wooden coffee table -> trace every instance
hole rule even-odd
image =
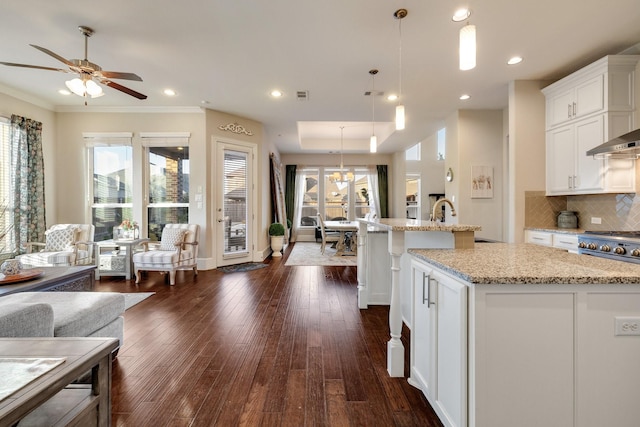
[[[6,295],[19,292],[48,291],[94,291],[96,265],[89,265],[87,266],[51,267],[41,267],[37,270],[42,270],[43,274],[33,279],[25,281],[0,285],[0,297]]]
[[[0,359],[24,357],[32,358],[43,357],[66,358],[64,362],[7,397],[0,401],[0,427],[13,426],[19,421],[19,426],[65,425],[96,426],[110,426],[111,420],[110,396],[111,382],[111,354],[118,344],[118,340],[113,338],[73,338],[57,337],[55,338],[0,338]],[[92,375],[88,384],[71,384],[90,371]]]

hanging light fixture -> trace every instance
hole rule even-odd
[[[405,127],[405,109],[402,100],[402,38],[401,23],[403,18],[407,16],[408,12],[406,9],[398,9],[394,14],[394,18],[398,20],[399,34],[399,83],[398,104],[396,107],[396,117],[395,115],[396,130],[403,130]]]
[[[375,76],[378,72],[377,68],[369,71],[369,72],[372,77],[372,89],[371,93],[372,101],[372,134],[370,140],[370,153],[377,153],[377,138],[375,135]]]
[[[459,68],[464,71],[473,69],[476,65],[476,26],[468,23],[460,29],[459,48]]]
[[[343,132],[344,126],[340,126],[341,131],[340,138],[341,143],[340,154],[340,172],[334,172],[329,178],[330,182],[335,183],[344,183],[349,182],[354,180],[354,176],[352,172],[344,172],[343,159]]]
[[[83,76],[83,79],[77,78],[67,81],[65,83],[68,89],[76,95],[84,97],[88,95],[92,98],[96,98],[104,95],[102,88],[89,77]]]

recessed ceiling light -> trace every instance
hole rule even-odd
[[[283,93],[279,90],[275,89],[277,90],[272,90],[270,94],[271,94],[272,97],[277,98],[282,97],[283,95]]]
[[[464,94],[459,97],[460,100],[466,100],[470,99],[470,95],[466,94]]]
[[[523,61],[523,58],[519,56],[514,56],[509,59],[507,63],[509,65],[514,65],[519,63]]]
[[[162,92],[167,96],[175,96],[176,94],[176,92],[172,89],[168,89],[170,88],[166,89]]]
[[[60,89],[58,92],[59,94],[67,96],[65,95],[71,95],[71,92],[65,89]]]
[[[387,98],[388,101],[394,101],[398,99],[398,96],[395,94],[390,94]]]
[[[465,8],[461,8],[457,10],[456,10],[453,16],[452,15],[452,20],[455,22],[460,22],[470,17],[471,12],[469,9]]]

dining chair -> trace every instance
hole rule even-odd
[[[326,230],[323,218],[321,214],[318,214],[318,222],[321,232],[322,241],[321,244],[321,252],[324,256],[326,244],[329,242],[335,242],[337,243],[340,239],[340,234],[328,234]]]

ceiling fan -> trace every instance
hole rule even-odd
[[[68,66],[68,69],[64,69],[33,65],[4,62],[0,62],[3,65],[10,66],[31,68],[56,71],[77,74],[77,78],[70,80],[66,82],[67,87],[74,93],[80,96],[95,98],[104,95],[101,87],[97,83],[103,84],[107,86],[142,100],[147,98],[147,96],[110,80],[111,79],[120,79],[136,81],[143,81],[140,77],[133,73],[110,71],[105,71],[98,65],[87,60],[88,43],[88,39],[94,32],[91,28],[84,26],[79,26],[78,29],[85,37],[85,44],[84,59],[74,59],[68,60],[61,56],[45,48],[31,44],[29,45],[47,54]]]

